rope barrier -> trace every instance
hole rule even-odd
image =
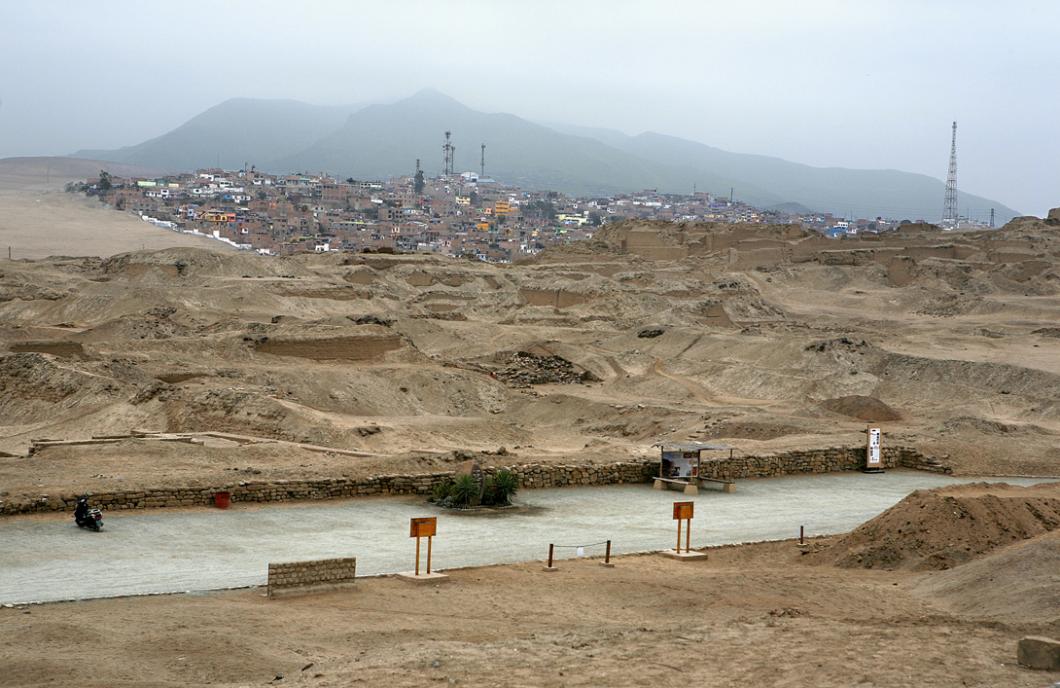
[[[611,539],[599,542],[576,545],[559,545],[552,543],[549,544],[549,548],[546,569],[548,571],[554,571],[557,569],[553,566],[554,560],[554,550],[557,548],[571,548],[576,549],[578,557],[584,556],[584,548],[605,545],[606,545],[604,564],[606,566],[613,566],[610,562],[611,552]]]

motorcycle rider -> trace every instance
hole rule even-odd
[[[88,517],[89,510],[88,497],[84,495],[78,497],[74,513],[75,522],[78,526],[83,525]]]

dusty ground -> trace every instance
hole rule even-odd
[[[841,569],[806,565],[792,542],[713,549],[707,562],[681,563],[655,556],[620,557],[612,570],[591,561],[563,562],[559,573],[547,574],[534,564],[453,571],[449,582],[435,587],[416,587],[395,579],[362,579],[353,591],[269,600],[256,590],[219,594],[123,599],[0,610],[5,643],[0,646],[0,686],[43,686],[75,676],[83,686],[286,685],[329,686],[367,685],[580,686],[738,685],[867,687],[990,686],[1042,688],[1060,677],[1015,666],[1015,643],[1023,634],[1060,634],[1060,609],[1048,617],[998,620],[953,608],[952,596],[937,605],[922,590],[950,572],[922,574]]]

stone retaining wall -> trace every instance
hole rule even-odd
[[[268,563],[267,595],[271,597],[283,594],[311,592],[334,589],[354,583],[356,572],[356,557],[299,562]]]
[[[318,500],[370,496],[430,494],[435,485],[453,477],[453,471],[427,474],[375,476],[363,479],[333,478],[247,482],[206,487],[172,487],[132,491],[96,493],[90,496],[92,504],[104,509],[129,509],[212,505],[215,492],[229,491],[233,502],[267,502],[301,500]],[[859,469],[864,465],[864,447],[833,447],[760,456],[739,456],[703,463],[703,476],[721,479],[761,478],[800,473],[820,473]],[[657,475],[658,460],[640,460],[607,464],[563,465],[559,464],[527,464],[508,467],[517,477],[521,486],[528,489],[573,486],[603,485],[647,482]],[[66,494],[19,501],[0,501],[0,515],[61,511],[72,511],[76,503],[76,494]],[[884,468],[902,467],[944,472],[950,470],[914,449],[903,447],[883,447],[882,456]],[[485,474],[496,473],[497,468],[483,468]]]

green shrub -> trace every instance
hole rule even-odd
[[[482,486],[480,503],[485,506],[491,506],[497,504],[497,496],[494,478],[487,476],[483,479]]]
[[[465,474],[457,477],[453,483],[449,496],[457,506],[466,507],[472,506],[477,503],[480,496],[480,485],[473,475]]]
[[[493,503],[501,506],[511,504],[511,498],[518,492],[518,479],[511,471],[503,470],[498,471],[493,481]]]
[[[453,481],[451,480],[446,480],[435,485],[432,491],[431,501],[439,503],[449,497],[453,486]]]

